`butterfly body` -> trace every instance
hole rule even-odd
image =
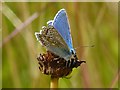
[[[42,29],[44,30],[41,30],[38,34],[38,32],[35,33],[37,40],[41,42],[43,46],[45,46],[48,51],[50,51],[55,54],[62,58],[64,58],[65,61],[66,59],[66,67],[75,67],[76,63],[78,60],[77,56],[72,44],[72,40],[70,32],[70,28],[69,23],[65,9],[62,9],[59,11],[58,12],[54,18],[54,20],[51,20],[47,22],[48,26],[45,27],[45,25]]]

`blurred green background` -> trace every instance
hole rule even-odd
[[[71,33],[73,41],[74,47],[80,60],[86,60],[87,63],[82,65],[76,69],[74,69],[72,73],[69,77],[71,77],[70,79],[64,78],[59,79],[59,88],[118,88],[118,3],[98,3],[90,2],[92,3],[72,2],[68,3],[68,2],[30,2],[8,2],[2,4],[2,47],[1,45],[2,51],[2,87],[5,88],[49,88],[50,84],[50,76],[45,75],[40,72],[38,66],[37,56],[41,53],[45,52],[45,48],[41,47],[40,43],[36,39],[34,33],[39,31],[42,26],[46,25],[46,22],[53,19],[58,10],[65,8],[67,12],[70,24],[71,29]],[[92,44],[95,47],[91,47]]]

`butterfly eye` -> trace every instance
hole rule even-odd
[[[74,56],[75,57],[77,57],[75,53]]]

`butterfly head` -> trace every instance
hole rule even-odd
[[[82,64],[80,63],[86,63],[86,61],[84,61],[78,60],[77,56],[75,52],[76,51],[71,50],[71,54],[72,53],[68,61],[66,61],[66,67],[70,68],[74,68],[75,67],[76,68]]]

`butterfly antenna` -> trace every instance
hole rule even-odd
[[[94,45],[87,45],[76,47],[75,50],[82,47],[94,47],[96,45],[92,44]]]

